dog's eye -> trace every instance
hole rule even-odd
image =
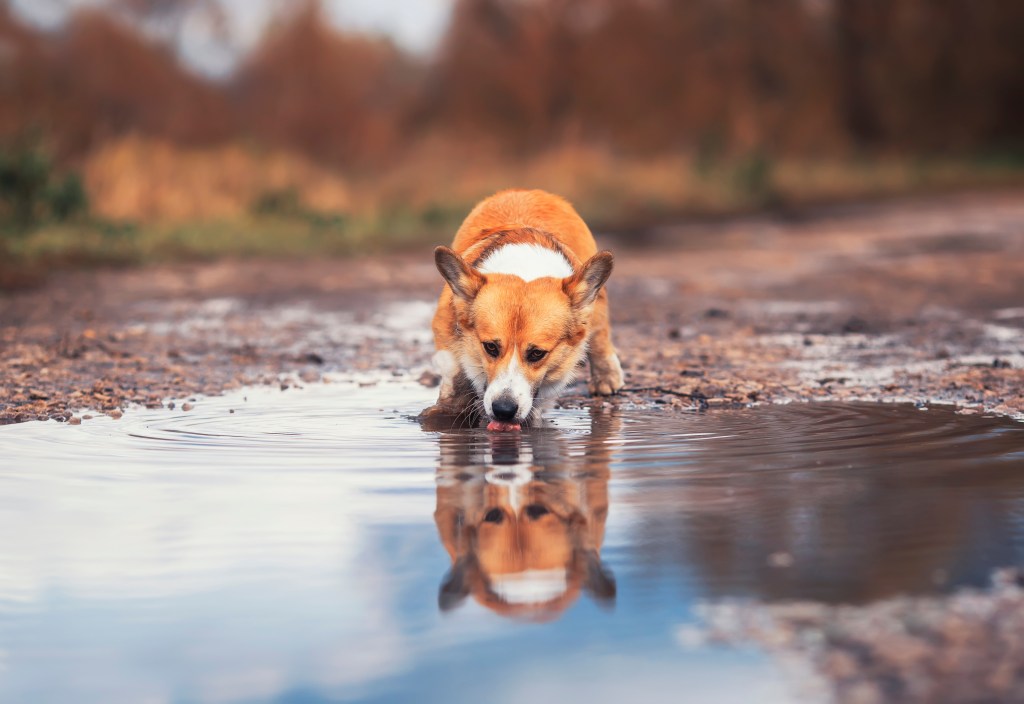
[[[487,512],[484,517],[484,521],[489,523],[500,524],[503,522],[504,516],[503,512],[499,509],[495,508]]]
[[[525,511],[530,520],[537,520],[551,512],[544,506],[539,504],[531,504],[526,506]]]
[[[527,352],[526,358],[529,363],[535,363],[541,361],[547,355],[547,351],[538,349],[532,349]]]
[[[487,354],[493,358],[497,358],[500,353],[500,347],[497,343],[493,342],[484,342],[483,346]]]

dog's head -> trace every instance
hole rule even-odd
[[[463,369],[482,398],[484,411],[492,422],[514,427],[528,421],[538,399],[554,397],[570,382],[585,353],[591,316],[596,302],[612,270],[613,258],[610,252],[601,252],[575,268],[566,260],[546,271],[542,263],[534,272],[542,275],[525,278],[516,274],[488,271],[487,266],[473,267],[451,249],[439,246],[435,251],[436,266],[452,291],[458,325],[462,333],[456,351]],[[538,247],[532,256],[544,258],[549,253]]]

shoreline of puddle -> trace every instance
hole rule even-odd
[[[140,404],[130,404],[110,410],[99,410],[88,407],[71,409],[71,416],[67,421],[57,418],[40,419],[34,422],[61,425],[75,425],[104,417],[117,420],[130,413],[160,411],[185,414],[207,401],[229,396],[278,390],[283,393],[322,386],[350,385],[360,388],[384,386],[419,386],[435,394],[437,376],[429,367],[405,373],[396,371],[360,373],[340,372],[323,372],[312,378],[293,373],[285,373],[250,384],[226,388],[217,393],[176,395],[163,398],[159,407],[150,407]],[[986,407],[966,406],[954,400],[917,396],[858,396],[811,398],[797,395],[741,404],[670,406],[654,401],[621,396],[591,397],[584,383],[578,381],[567,388],[564,399],[556,401],[551,410],[581,410],[595,405],[666,414],[687,414],[760,409],[793,405],[817,405],[854,404],[892,406],[912,406],[925,413],[931,408],[954,410],[957,415],[984,418],[1003,418],[1024,424],[1024,412],[1001,409],[997,406]],[[424,410],[434,402],[432,395],[423,405]],[[9,426],[13,427],[22,423],[0,424],[0,431]]]

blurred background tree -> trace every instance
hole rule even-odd
[[[601,222],[612,223],[925,189],[1018,183],[1024,167],[1024,3],[973,0],[451,0],[449,22],[430,52],[412,52],[385,36],[341,28],[318,0],[275,3],[259,39],[249,46],[232,34],[239,5],[210,0],[106,0],[70,4],[63,23],[44,29],[27,21],[10,0],[0,0],[0,144],[7,145],[0,218],[24,220],[27,211],[77,212],[90,202],[95,218],[149,224],[250,219],[285,192],[297,205],[288,212],[331,212],[338,231],[318,233],[316,242],[363,242],[442,230],[473,200],[502,185],[542,186],[565,192]],[[224,56],[239,55],[214,76],[186,61],[199,35]],[[18,151],[28,135],[38,135],[33,154],[47,154],[47,173],[73,174],[63,187],[41,186],[34,161]],[[33,193],[65,194],[44,208]]]

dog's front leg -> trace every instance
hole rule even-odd
[[[471,426],[477,422],[479,413],[473,388],[452,353],[445,350],[440,350],[434,354],[433,363],[435,370],[441,377],[437,402],[423,411],[419,416],[420,420],[428,425],[442,427]]]
[[[437,406],[454,406],[457,399],[456,386],[456,378],[459,372],[459,366],[453,354],[446,350],[439,350],[434,355],[432,360],[435,371],[441,376]]]
[[[611,326],[609,318],[607,295],[603,289],[596,302],[591,322],[592,332],[589,347],[590,376],[589,389],[593,395],[610,395],[619,391],[624,385],[624,374],[617,354],[611,340]]]

